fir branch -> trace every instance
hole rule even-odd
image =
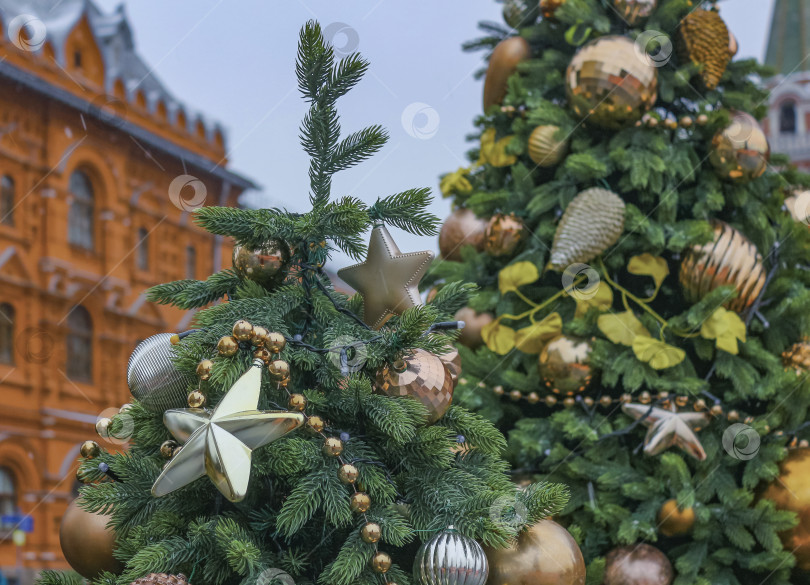
[[[438,218],[432,214],[426,211],[432,201],[429,188],[425,188],[412,189],[377,200],[369,210],[369,217],[373,220],[384,221],[411,233],[424,236],[437,234]]]

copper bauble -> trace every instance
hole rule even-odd
[[[613,0],[613,5],[618,13],[625,21],[628,25],[633,27],[644,23],[650,16],[657,6],[657,0]]]
[[[591,344],[588,340],[564,335],[559,335],[548,342],[541,352],[538,359],[538,371],[544,385],[554,393],[569,396],[582,392],[590,385],[593,377],[593,371],[590,364]]]
[[[553,19],[555,14],[556,10],[565,3],[565,0],[540,0],[539,4],[540,8],[543,18],[548,19]]]
[[[289,246],[281,240],[271,240],[262,246],[255,248],[251,248],[240,245],[233,246],[233,269],[243,278],[252,280],[266,287],[271,287],[276,285],[284,279],[290,263],[291,255]]]
[[[659,511],[657,519],[659,532],[666,536],[676,536],[688,534],[692,529],[695,523],[696,517],[694,509],[690,507],[682,509],[678,507],[677,500],[673,499],[669,499],[663,503]]]
[[[465,326],[461,331],[458,342],[471,349],[475,349],[482,345],[483,341],[481,332],[483,328],[494,321],[494,316],[486,312],[479,313],[468,307],[465,307],[456,312],[454,319],[460,321],[464,321]]]
[[[673,579],[673,569],[671,563],[664,554],[655,547],[645,544],[639,544],[631,546],[616,548],[609,552],[606,558],[605,572],[603,581],[603,585],[670,585]]]
[[[782,357],[783,363],[786,369],[795,371],[796,375],[802,375],[810,370],[810,342],[806,339],[796,343],[782,353]]]
[[[530,158],[540,167],[549,167],[555,165],[563,159],[567,153],[569,140],[566,136],[560,136],[560,127],[555,125],[542,125],[535,128],[529,136],[528,145],[528,153]]]
[[[116,574],[123,568],[120,562],[114,558],[113,553],[116,536],[112,529],[106,527],[110,517],[106,515],[88,512],[79,507],[79,497],[69,504],[62,518],[59,534],[62,551],[69,565],[78,573],[88,579],[94,579],[105,570]]]
[[[428,410],[428,424],[434,423],[442,417],[451,404],[453,392],[453,385],[452,376],[439,357],[422,349],[414,349],[402,359],[395,363],[387,366],[378,372],[376,380],[376,390],[391,397],[409,397],[419,400]]]
[[[583,556],[576,542],[566,529],[551,520],[542,520],[520,534],[516,544],[504,549],[485,548],[489,563],[489,572],[488,585],[584,585],[586,572]]]
[[[734,285],[739,296],[723,304],[725,307],[739,313],[745,310],[752,305],[764,286],[766,278],[766,273],[761,256],[752,242],[730,225],[718,220],[713,220],[714,236],[712,241],[700,246],[696,246],[686,254],[681,263],[680,278],[687,300],[694,303],[719,286]]]
[[[789,451],[788,455],[780,464],[780,476],[764,490],[762,498],[772,501],[778,509],[791,511],[797,513],[799,522],[797,526],[780,534],[785,549],[793,552],[799,569],[806,571],[810,570],[810,448],[800,448]]]
[[[523,221],[514,214],[495,214],[489,221],[485,233],[485,249],[491,256],[503,256],[513,254],[524,238],[525,232]]]
[[[462,371],[462,366],[461,357],[458,351],[454,346],[445,353],[438,356],[447,369],[451,376],[454,388]]]
[[[507,82],[509,78],[516,70],[519,63],[531,56],[531,49],[527,41],[519,36],[513,36],[502,41],[496,46],[490,58],[484,85],[483,103],[485,112],[493,105],[502,103],[507,91]]]
[[[732,115],[729,125],[715,135],[712,141],[709,159],[720,177],[727,179],[744,182],[761,176],[766,170],[770,154],[770,149],[766,136],[756,119],[746,112],[734,111]]]
[[[616,129],[633,124],[652,108],[657,98],[657,69],[643,52],[638,51],[634,41],[627,37],[614,35],[597,38],[579,49],[568,66],[566,74],[566,87],[569,103],[575,113],[586,121],[605,128]]]
[[[471,210],[464,208],[454,210],[443,223],[439,237],[439,247],[443,260],[462,261],[461,251],[463,246],[471,246],[477,251],[483,251],[485,232],[488,225],[487,221],[479,218]]]

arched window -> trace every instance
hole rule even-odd
[[[69,243],[88,249],[92,249],[94,242],[93,232],[94,228],[94,194],[92,184],[89,178],[84,172],[77,170],[72,173],[69,182],[69,189],[72,196],[69,212],[69,224],[68,237]]]
[[[8,175],[3,175],[0,179],[0,224],[10,225],[14,225],[15,186],[14,180]]]
[[[13,307],[6,303],[0,303],[0,363],[7,364],[14,364],[14,353],[13,349],[15,322],[15,311]]]
[[[146,228],[139,228],[137,234],[137,266],[139,270],[148,270],[149,266],[149,257],[148,232]]]
[[[88,382],[92,381],[92,361],[93,339],[92,320],[87,310],[81,306],[75,306],[68,315],[67,320],[68,331],[66,341],[67,374],[69,379]]]
[[[186,253],[186,279],[194,279],[196,274],[196,249],[192,246],[187,246]]]
[[[780,108],[780,116],[779,123],[780,133],[784,133],[795,134],[797,129],[796,103],[792,101],[787,101]]]
[[[0,467],[0,516],[5,515],[11,515],[17,513],[17,497],[15,481],[12,473],[8,468]]]

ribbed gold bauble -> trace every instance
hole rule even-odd
[[[673,567],[668,559],[661,551],[654,547],[646,544],[638,544],[630,546],[616,548],[609,552],[606,558],[605,572],[602,585],[670,585],[674,577]]]
[[[484,245],[486,252],[493,256],[504,256],[513,254],[525,237],[525,228],[522,220],[514,214],[495,214],[489,221],[485,233]]]
[[[802,375],[810,370],[810,343],[807,339],[796,343],[782,353],[782,358],[785,368],[794,370],[797,375]]]
[[[616,10],[629,26],[633,27],[644,23],[651,15],[657,5],[657,0],[613,0],[613,5]]]
[[[489,575],[486,585],[584,585],[586,572],[583,556],[576,542],[566,529],[551,520],[541,520],[520,534],[516,543],[505,549],[485,548],[489,564]]]
[[[461,251],[462,247],[469,245],[479,252],[483,250],[485,233],[488,224],[486,220],[477,217],[470,209],[460,208],[453,211],[447,218],[442,226],[439,237],[439,247],[443,260],[462,261]]]
[[[451,405],[454,386],[451,374],[438,356],[421,349],[415,349],[401,360],[385,367],[377,374],[376,383],[376,390],[391,397],[409,397],[419,400],[428,410],[428,424],[432,424],[439,420]]]
[[[793,552],[797,562],[797,567],[804,571],[810,571],[810,448],[799,448],[788,451],[788,455],[780,464],[780,476],[766,488],[761,497],[772,501],[778,509],[795,512],[798,516],[798,525],[780,534],[785,549]]]
[[[555,15],[556,10],[565,3],[565,0],[540,0],[539,4],[540,8],[543,18],[548,19],[553,19]]]
[[[684,17],[679,26],[677,38],[677,48],[681,59],[691,62],[701,68],[699,75],[706,88],[712,90],[717,87],[731,59],[730,46],[730,35],[725,23],[716,10],[705,10],[699,7]]]
[[[264,245],[256,248],[249,248],[239,245],[234,246],[233,253],[233,266],[236,272],[243,278],[255,281],[265,287],[272,287],[283,281],[289,266],[291,255],[289,246],[281,240],[271,240]]]
[[[591,344],[588,340],[564,335],[559,335],[548,342],[540,353],[538,360],[538,371],[544,385],[554,393],[569,396],[582,392],[591,384],[593,377],[593,370],[590,364]]]
[[[743,182],[757,178],[765,172],[770,156],[770,148],[764,132],[755,118],[746,112],[734,111],[728,126],[713,137],[709,155],[709,159],[716,172],[721,178]]]
[[[674,536],[685,535],[691,531],[695,523],[696,517],[694,509],[690,507],[680,510],[676,499],[670,499],[665,501],[660,509],[657,517],[659,532],[666,536]]]
[[[578,50],[567,68],[566,77],[566,87],[570,108],[587,123],[610,129],[617,129],[636,123],[656,103],[658,82],[657,70],[650,60],[639,55],[633,40],[625,36],[612,35],[601,37],[588,43]]]
[[[531,49],[527,41],[518,35],[501,41],[495,48],[490,58],[484,85],[483,104],[485,113],[491,106],[502,103],[507,91],[507,82],[509,78],[516,70],[519,63],[531,56]]]
[[[465,326],[461,331],[458,342],[471,349],[475,349],[482,345],[483,341],[481,332],[484,327],[494,321],[494,316],[486,312],[479,313],[468,307],[464,307],[455,313],[454,320],[465,321]]]
[[[588,262],[603,252],[618,241],[623,231],[625,219],[625,203],[620,197],[611,191],[600,188],[592,188],[581,192],[569,203],[558,225],[553,242],[549,266],[556,270],[563,270],[572,264]]]
[[[686,254],[681,263],[680,274],[680,281],[688,301],[694,303],[719,286],[734,285],[738,293],[737,297],[724,303],[725,307],[739,313],[751,306],[763,288],[766,278],[766,273],[761,256],[754,245],[740,232],[725,222],[713,219],[714,239],[710,242],[701,246],[696,246]]]
[[[533,162],[542,167],[549,167],[557,164],[564,158],[567,152],[569,142],[567,137],[558,137],[560,132],[560,127],[555,125],[542,125],[535,128],[530,135],[528,142],[528,153]]]
[[[80,497],[70,503],[62,518],[59,534],[62,551],[69,565],[78,573],[88,579],[94,579],[105,570],[118,574],[123,567],[120,562],[114,558],[113,553],[116,536],[114,532],[105,526],[111,518],[106,515],[91,513],[84,510],[78,506]]]

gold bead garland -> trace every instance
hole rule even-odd
[[[651,129],[660,127],[670,130],[675,130],[679,128],[690,129],[696,126],[705,126],[709,121],[708,115],[704,114],[700,114],[695,117],[688,115],[684,115],[679,118],[671,117],[662,118],[657,115],[647,113],[640,120],[636,122],[635,126],[638,127],[644,126]]]

